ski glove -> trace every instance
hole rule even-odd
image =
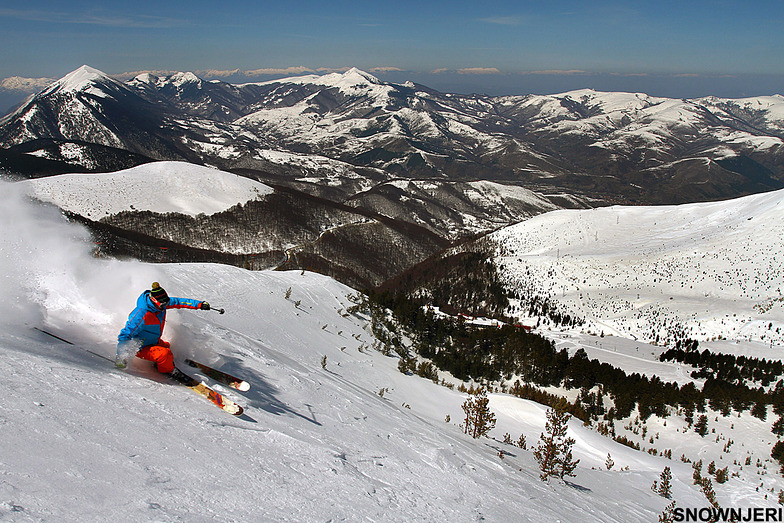
[[[210,306],[208,302],[204,301],[200,304],[199,309],[204,310],[210,310]]]
[[[124,369],[128,366],[128,362],[136,353],[139,350],[141,342],[135,339],[123,340],[118,343],[115,362],[115,366],[119,369]]]

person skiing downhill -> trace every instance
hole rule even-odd
[[[117,368],[127,368],[128,360],[134,353],[136,357],[155,362],[158,372],[173,375],[175,368],[173,354],[170,347],[170,343],[162,339],[162,334],[165,323],[167,308],[182,308],[204,310],[211,310],[208,302],[185,298],[170,297],[158,282],[153,282],[151,290],[146,290],[138,297],[135,309],[131,312],[125,325],[118,336],[116,363]]]

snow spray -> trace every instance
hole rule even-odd
[[[23,325],[48,327],[75,341],[85,343],[113,343],[138,295],[155,280],[160,279],[158,271],[151,266],[137,262],[97,259],[93,253],[95,246],[89,232],[83,227],[68,221],[57,207],[36,201],[27,196],[27,183],[0,181],[0,295],[0,325]]]

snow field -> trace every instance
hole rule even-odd
[[[206,167],[180,162],[163,161],[146,164],[114,173],[88,174],[68,174],[52,177],[27,180],[19,183],[28,187],[29,194],[40,200],[52,203],[65,210],[76,213],[97,221],[108,215],[131,210],[161,213],[175,212],[192,216],[200,214],[213,214],[272,192],[271,188],[261,183],[243,177]]]
[[[490,235],[498,244],[497,261],[509,286],[552,298],[571,314],[588,321],[587,329],[594,333],[612,333],[646,342],[672,341],[678,332],[702,342],[722,338],[784,345],[784,268],[780,251],[780,239],[784,233],[784,191],[775,191],[724,202],[654,207],[613,207],[583,211],[557,211],[536,217]]]
[[[530,449],[544,428],[544,407],[502,394],[491,394],[491,406],[499,420],[492,439],[471,440],[459,429],[465,395],[397,371],[397,360],[368,348],[373,342],[366,317],[347,314],[353,290],[321,275],[298,272],[257,272],[211,264],[152,265],[93,259],[88,237],[51,211],[20,202],[9,192],[2,204],[17,226],[2,228],[3,269],[17,268],[10,286],[3,286],[0,302],[4,305],[0,335],[0,394],[9,400],[0,404],[3,444],[0,451],[0,519],[11,521],[77,521],[114,519],[141,521],[319,521],[331,520],[422,521],[653,521],[668,502],[650,492],[650,485],[666,465],[674,468],[676,498],[680,506],[704,506],[702,495],[691,486],[689,465],[630,450],[572,421],[569,433],[578,441],[574,456],[582,460],[576,477],[567,482],[541,483]],[[166,334],[179,360],[191,356],[246,378],[253,388],[245,394],[219,388],[247,408],[244,418],[232,418],[186,389],[162,379],[146,362],[136,359],[128,372],[115,370],[109,362],[84,350],[112,357],[115,337],[139,294],[155,279],[172,295],[205,299],[228,312],[173,310],[168,316]],[[765,503],[749,484],[737,481],[717,490],[721,502],[739,499]],[[529,451],[499,443],[505,433],[527,435]],[[39,324],[78,344],[70,346],[32,329]],[[608,452],[617,464],[613,471],[601,470]]]

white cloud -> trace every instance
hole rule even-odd
[[[456,70],[460,74],[476,74],[481,75],[500,74],[500,70],[494,67],[487,67],[489,68],[481,67],[475,67],[473,68],[464,68]]]
[[[51,78],[27,78],[16,76],[0,79],[0,89],[10,91],[29,93],[37,92],[52,83],[55,80]]]
[[[300,75],[306,73],[311,73],[315,72],[313,69],[302,66],[291,66],[284,68],[263,68],[241,72],[244,76],[273,75]]]

